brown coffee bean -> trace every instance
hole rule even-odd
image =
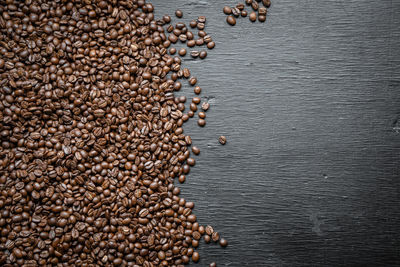
[[[202,46],[204,43],[204,39],[202,38],[200,38],[195,41],[197,46]]]
[[[169,51],[170,54],[173,55],[176,53],[176,49],[174,48],[170,48]]]
[[[243,3],[239,3],[236,5],[236,9],[237,7],[240,11],[244,10],[244,6],[245,7]]]
[[[194,91],[195,94],[199,95],[200,94],[202,90],[201,87],[197,86],[195,86]]]
[[[201,98],[199,97],[193,97],[192,102],[197,105],[201,102]]]
[[[255,22],[257,19],[257,13],[253,11],[254,12],[251,12],[249,16],[249,20],[252,22]]]
[[[260,7],[258,10],[259,17],[260,16],[265,16],[267,13],[267,9],[264,7]]]
[[[247,11],[243,10],[242,12],[241,10],[241,16],[243,17],[247,17],[248,14]]]
[[[215,47],[215,43],[212,41],[208,43],[207,44],[207,48],[212,49]]]
[[[209,267],[217,267],[217,264],[214,262],[213,262],[209,264]]]
[[[180,10],[176,10],[175,13],[176,17],[181,18],[183,17],[183,12]]]
[[[226,141],[226,137],[224,136],[220,136],[219,138],[219,142],[223,145],[225,145],[227,140]]]
[[[246,5],[251,5],[253,1],[254,0],[245,0]]]
[[[194,146],[192,147],[192,151],[195,155],[199,155],[200,153],[200,149],[198,147]]]
[[[220,236],[218,232],[213,232],[211,237],[214,242],[217,242],[220,238]]]
[[[205,26],[205,24],[203,23],[198,22],[197,25],[197,29],[200,30],[204,30]]]
[[[192,58],[197,58],[199,56],[200,52],[198,51],[193,50],[193,52],[192,50],[190,54]]]
[[[214,232],[214,230],[212,226],[208,225],[207,225],[205,229],[207,235],[211,236]]]
[[[205,243],[210,243],[211,242],[211,238],[210,235],[204,235],[204,239]]]
[[[180,56],[185,56],[186,54],[187,53],[185,48],[181,48],[178,53]]]
[[[206,116],[205,112],[200,112],[199,111],[198,116],[200,119],[205,119],[206,117]]]
[[[200,50],[199,57],[201,59],[205,59],[207,56],[207,51],[203,50],[201,52]]]
[[[233,16],[229,15],[226,20],[229,25],[234,26],[236,24],[236,20]]]
[[[265,22],[266,20],[266,16],[262,15],[260,15],[259,14],[258,19],[260,22]]]
[[[204,127],[206,125],[206,121],[203,119],[199,119],[198,122],[198,124],[200,127]]]
[[[251,5],[253,10],[256,11],[258,10],[259,6],[259,4],[257,2],[253,1],[253,3]]]
[[[194,86],[197,82],[197,78],[195,77],[191,77],[189,80],[189,84],[192,86]]]
[[[209,109],[210,105],[208,102],[204,102],[201,107],[202,107],[203,110],[206,111]]]
[[[226,247],[228,244],[227,240],[223,238],[221,238],[219,242],[220,246],[222,247]]]
[[[271,1],[269,0],[262,0],[262,2],[265,7],[270,8],[271,4]]]
[[[193,263],[194,262],[196,263],[199,262],[200,258],[200,256],[198,252],[194,252],[192,256]]]
[[[196,41],[194,40],[190,40],[187,42],[187,46],[190,47],[194,47],[196,45]]]
[[[241,12],[237,7],[233,8],[232,9],[232,15],[235,17],[239,17]]]
[[[196,28],[197,26],[197,21],[193,20],[192,20],[189,25],[190,25],[191,28]]]
[[[225,15],[230,15],[232,13],[232,9],[228,6],[224,6],[223,11],[223,13],[227,14]]]

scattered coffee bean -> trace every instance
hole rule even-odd
[[[232,11],[231,7],[227,6],[224,6],[223,11],[223,13],[227,14],[225,15],[229,15],[233,12]]]
[[[264,7],[260,7],[258,10],[258,14],[260,15],[264,15],[264,17],[267,13],[267,9]]]
[[[181,48],[178,53],[180,56],[185,56],[186,54],[187,53],[185,48]]]
[[[245,2],[247,5],[251,5],[253,1],[254,0],[245,0]]]
[[[236,17],[239,17],[241,12],[237,7],[233,8],[232,9],[232,15]]]
[[[271,4],[271,1],[269,0],[262,0],[262,2],[265,7],[270,8]]]
[[[197,29],[200,30],[204,30],[205,26],[205,24],[203,23],[198,22],[197,25]]]
[[[196,58],[199,57],[200,52],[198,51],[193,50],[193,52],[192,50],[190,54],[192,58]]]
[[[236,9],[237,7],[240,11],[244,10],[244,6],[245,7],[243,3],[239,3],[236,5]]]
[[[213,49],[215,47],[215,43],[212,41],[208,43],[207,44],[207,48],[209,49]]]
[[[175,13],[176,17],[181,18],[183,17],[183,12],[180,10],[176,10]]]
[[[259,4],[257,2],[253,1],[253,3],[251,5],[253,10],[256,11],[258,10],[259,6]]]
[[[198,23],[206,23],[206,17],[204,16],[199,16],[197,20]]]
[[[213,232],[211,237],[214,242],[218,242],[220,238],[220,236],[218,232]]]
[[[200,38],[196,40],[196,45],[198,46],[202,46],[204,43],[204,39],[202,38]]]
[[[209,264],[209,267],[217,267],[217,264],[214,262],[213,262]]]
[[[205,59],[207,56],[207,51],[203,50],[201,52],[200,50],[199,57],[201,59]]]
[[[234,26],[236,24],[236,20],[233,16],[229,15],[226,20],[229,25]]]
[[[198,115],[199,118],[204,119],[206,118],[206,116],[205,112],[199,112]]]
[[[173,47],[169,49],[170,54],[173,55],[176,53],[176,48]]]
[[[266,20],[266,16],[262,15],[260,15],[259,14],[258,19],[260,22],[265,22]]]
[[[195,155],[199,155],[200,153],[200,149],[198,147],[194,146],[192,147],[192,151]]]
[[[199,97],[193,97],[192,102],[197,105],[201,102],[201,98]]]
[[[220,246],[222,247],[226,247],[228,244],[227,240],[223,238],[221,238],[219,242]]]
[[[227,144],[226,143],[226,137],[224,136],[220,136],[219,138],[219,142],[223,145]]]
[[[206,125],[206,121],[203,119],[199,119],[198,122],[198,124],[200,127],[204,127]]]
[[[194,262],[196,263],[199,262],[200,258],[200,256],[198,252],[194,252],[192,256],[193,263]]]
[[[189,80],[189,84],[192,86],[196,85],[197,82],[197,78],[195,77],[191,77]]]
[[[194,40],[190,40],[187,42],[187,46],[190,47],[194,47],[196,45],[196,41]]]
[[[210,105],[208,102],[204,102],[202,105],[202,109],[205,111],[207,111],[209,109]]]
[[[189,24],[191,28],[196,28],[197,26],[197,21],[193,20],[189,23]]]
[[[255,22],[257,19],[257,13],[253,11],[254,12],[251,12],[249,16],[249,20],[252,22]]]
[[[247,11],[243,10],[242,12],[241,10],[241,16],[243,17],[247,17],[247,13],[248,15]]]
[[[194,93],[198,95],[200,94],[202,89],[200,88],[202,87],[196,86],[194,89]]]

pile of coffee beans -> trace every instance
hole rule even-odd
[[[271,0],[246,0],[244,4],[239,2],[235,7],[223,6],[223,13],[227,15],[226,20],[228,24],[232,26],[236,25],[236,18],[243,17],[247,17],[248,13],[245,9],[245,4],[253,8],[249,15],[249,20],[254,23],[257,19],[261,22],[265,22],[268,10],[271,5]]]
[[[211,105],[197,96],[191,100],[189,111],[185,112],[186,96],[174,96],[182,87],[181,79],[186,79],[196,95],[200,95],[202,91],[189,69],[182,67],[182,57],[189,54],[194,58],[206,59],[207,51],[177,49],[171,46],[179,41],[191,48],[204,45],[211,50],[216,44],[205,31],[206,19],[203,15],[190,22],[189,27],[198,29],[198,39],[182,21],[172,26],[170,15],[155,20],[153,5],[143,0],[131,0],[125,1],[5,0],[0,3],[0,266],[41,266],[45,265],[86,266],[182,266],[190,261],[197,262],[201,259],[196,249],[202,237],[206,243],[213,241],[225,248],[229,243],[211,226],[200,226],[193,211],[194,204],[179,196],[181,190],[173,184],[175,179],[182,183],[196,162],[190,154],[199,155],[201,150],[192,144],[191,137],[184,134],[183,125],[198,112],[198,126],[206,126],[206,112]],[[177,9],[176,18],[183,18],[183,12]],[[247,15],[240,5],[241,16]],[[220,143],[226,143],[226,138],[221,136]]]

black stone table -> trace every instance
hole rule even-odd
[[[190,0],[153,0],[157,16],[165,14],[173,15],[177,6],[184,12],[181,21],[187,22],[204,14],[207,18],[206,30],[217,44],[205,60],[193,60],[187,55],[183,63],[198,79],[203,91],[201,96],[211,104],[205,129],[198,127],[194,118],[185,124],[185,132],[193,136],[193,143],[201,149],[201,153],[185,184],[181,186],[183,197],[196,203],[195,212],[201,224],[210,224],[230,242],[225,250],[215,244],[207,245],[202,242],[199,249],[201,260],[197,266],[206,266],[214,260],[220,266],[400,266],[400,125],[397,121],[400,111],[400,1],[334,0],[273,0],[266,23],[251,23],[247,18],[239,19],[234,27],[227,25],[222,9],[224,5],[233,6],[240,1]],[[193,96],[193,89],[184,82],[180,95]],[[220,135],[225,135],[228,141],[224,147],[217,142]],[[173,23],[179,20],[173,16]]]

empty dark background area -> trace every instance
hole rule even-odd
[[[198,127],[194,118],[184,125],[185,132],[192,136],[194,144],[202,150],[196,158],[197,163],[181,187],[183,197],[196,203],[195,213],[202,225],[212,224],[230,243],[225,250],[215,244],[207,245],[202,242],[199,249],[201,256],[200,266],[206,266],[214,260],[220,266],[400,266],[400,260],[400,170],[400,125],[397,121],[400,110],[400,2],[387,0],[375,2],[359,0],[305,0],[273,0],[266,23],[252,23],[246,18],[238,19],[236,27],[227,26],[222,9],[224,5],[234,6],[238,1],[187,0],[153,0],[157,16],[172,15],[178,7],[184,14],[182,19],[173,18],[173,23],[180,21],[187,22],[201,15],[207,16],[206,31],[213,37],[216,47],[205,60],[193,60],[187,55],[183,62],[198,79],[203,91],[201,96],[211,104],[205,129]],[[179,95],[193,96],[193,89],[185,83]],[[226,135],[228,142],[224,147],[217,142],[220,135]]]

